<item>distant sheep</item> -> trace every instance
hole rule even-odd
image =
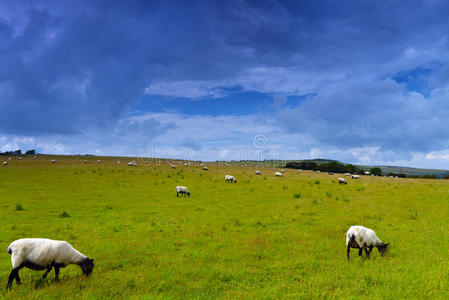
[[[285,173],[287,171],[283,169],[279,171],[283,172],[281,173]]]
[[[280,177],[282,177],[282,174],[279,172],[275,172],[275,176]]]
[[[97,163],[101,163],[101,160],[97,160]]]
[[[176,186],[176,190],[177,196],[178,198],[181,193],[181,196],[186,196],[186,195],[190,197],[190,193],[187,187],[183,186]]]
[[[237,181],[234,176],[229,175],[225,175],[225,182],[230,182],[237,183]]]
[[[358,175],[352,175],[352,179],[360,179],[360,176]]]
[[[255,175],[262,175],[261,171],[256,170],[255,173]]]
[[[348,261],[350,257],[350,248],[359,249],[359,256],[361,256],[364,249],[367,258],[369,258],[373,247],[377,247],[378,251],[383,256],[387,253],[389,243],[384,243],[379,239],[374,231],[370,229],[366,228],[362,226],[351,226],[347,232],[346,236],[347,256]]]
[[[8,163],[9,162],[5,161],[4,160],[3,165],[7,165]]]
[[[128,162],[128,166],[137,166],[137,164],[135,160]]]
[[[120,160],[117,160],[116,164],[120,164]]]
[[[208,170],[208,167],[204,166],[201,168],[204,170]]]
[[[36,238],[27,238],[17,240],[11,243],[8,248],[8,252],[11,256],[12,266],[12,270],[8,278],[7,288],[10,288],[14,279],[18,285],[22,283],[18,273],[21,268],[26,267],[35,270],[42,270],[47,269],[42,278],[46,278],[47,275],[54,267],[55,271],[55,280],[58,280],[60,268],[63,268],[71,264],[75,264],[81,267],[82,272],[87,276],[93,271],[94,266],[93,259],[90,259],[86,256],[74,248],[68,243],[64,241],[57,241],[48,239]]]
[[[349,173],[344,173],[345,176],[351,176],[351,174]]]
[[[176,166],[175,165],[171,165],[172,170],[173,169],[176,169]]]
[[[55,163],[57,161],[55,160],[51,160],[52,163]]]
[[[347,183],[344,178],[339,178],[338,181],[340,184],[347,184]]]
[[[88,163],[88,161],[87,160],[83,160],[83,163]]]

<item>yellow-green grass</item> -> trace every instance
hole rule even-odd
[[[197,165],[185,167],[177,161],[175,170],[165,161],[159,164],[153,161],[132,168],[126,165],[130,159],[121,158],[121,166],[115,165],[115,158],[60,156],[56,163],[49,162],[55,157],[40,156],[36,159],[27,157],[20,161],[13,158],[7,166],[0,166],[0,296],[13,299],[54,298],[217,298],[272,299],[351,298],[356,299],[449,298],[448,246],[449,242],[449,188],[447,181],[370,177],[362,176],[360,180],[347,179],[348,185],[338,185],[338,175],[289,170],[280,178],[275,178],[273,169],[260,167],[263,176],[254,175],[255,167],[226,166],[208,164],[209,171],[204,171]],[[25,237],[43,237],[65,240],[96,261],[93,274],[86,278],[76,265],[61,270],[60,282],[53,282],[54,271],[44,280],[39,280],[43,273],[23,268],[20,273],[23,284],[18,287],[14,282],[11,291],[4,289],[11,268],[10,257],[6,250],[11,241]],[[349,226],[358,224],[372,228],[384,242],[391,242],[390,253],[383,259],[375,249],[370,260],[361,260],[354,249],[350,261],[346,260],[345,234]],[[186,185],[192,193],[191,197],[176,198],[175,185]],[[224,182],[224,174],[234,175],[238,182],[234,184]],[[63,212],[69,213],[70,217],[60,217]]]

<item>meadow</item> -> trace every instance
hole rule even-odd
[[[339,298],[360,299],[447,299],[449,295],[448,247],[449,243],[449,183],[445,180],[406,179],[363,176],[357,181],[347,177],[348,185],[338,185],[339,174],[331,175],[306,171],[289,170],[280,178],[276,178],[271,167],[257,167],[264,175],[254,176],[255,166],[231,166],[208,164],[209,171],[203,171],[199,165],[185,166],[175,161],[177,169],[172,169],[169,162],[149,161],[136,167],[127,167],[128,159],[122,158],[120,167],[115,164],[115,158],[61,156],[53,165],[50,156],[40,156],[36,159],[11,160],[7,166],[0,166],[0,297],[16,299],[59,298],[85,299],[116,298],[138,299],[142,298],[287,299]],[[68,241],[77,249],[95,260],[95,270],[86,278],[76,265],[61,270],[60,282],[54,282],[54,271],[45,280],[41,279],[44,271],[20,270],[22,285],[18,286],[14,283],[11,290],[4,289],[11,269],[10,255],[6,251],[11,241],[25,237],[44,237]],[[351,251],[351,260],[346,260],[345,232],[352,225],[362,225],[374,229],[382,241],[390,243],[390,250],[384,258],[374,249],[370,260],[359,259],[356,249]],[[176,198],[175,185],[186,185],[192,193],[191,197]],[[224,174],[234,175],[238,182],[234,184],[224,182]],[[88,159],[89,163],[83,164],[82,159]]]

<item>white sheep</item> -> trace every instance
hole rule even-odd
[[[172,169],[176,169],[176,166],[172,164],[171,167]]]
[[[97,160],[97,163],[101,163],[101,160]]]
[[[130,162],[128,162],[128,166],[137,166],[137,164],[135,160],[134,160]]]
[[[232,182],[237,183],[237,181],[234,176],[229,175],[225,175],[225,182]]]
[[[275,176],[280,177],[282,177],[282,174],[279,172],[275,172]]]
[[[11,243],[8,248],[8,252],[11,256],[12,266],[12,270],[8,278],[7,288],[10,288],[14,279],[15,279],[17,284],[21,284],[20,278],[18,273],[21,268],[26,267],[35,270],[42,270],[47,269],[42,278],[46,278],[47,275],[54,267],[55,271],[55,280],[58,280],[59,273],[59,269],[67,266],[71,264],[75,264],[81,267],[83,274],[88,275],[93,271],[94,266],[93,259],[90,259],[86,256],[72,247],[70,244],[64,241],[58,241],[40,238],[27,238],[17,240]]]
[[[262,175],[261,171],[256,170],[255,173],[255,175]]]
[[[176,190],[177,196],[178,198],[180,193],[181,195],[182,196],[186,196],[186,195],[190,197],[190,193],[187,187],[183,186],[176,186]]]
[[[387,253],[389,243],[384,243],[379,239],[374,231],[370,229],[357,225],[359,226],[351,226],[348,230],[346,234],[347,256],[348,261],[350,257],[350,248],[354,248],[359,249],[359,256],[362,256],[362,251],[365,250],[366,257],[369,258],[373,247],[377,247],[378,251],[383,256]]]
[[[204,170],[208,170],[208,167],[204,166],[201,168]]]
[[[345,176],[351,176],[351,174],[349,173],[344,173]]]
[[[338,178],[338,182],[341,184],[347,184],[347,183],[344,178]]]
[[[120,164],[120,160],[116,160],[118,161],[115,163]]]
[[[279,171],[283,172],[281,173],[285,173],[286,170],[283,169]]]
[[[83,163],[88,163],[88,161],[87,160],[83,160]]]
[[[352,179],[360,179],[360,176],[358,175],[352,175],[352,177],[351,175]]]
[[[7,165],[8,163],[9,162],[5,161],[4,160],[3,165]]]
[[[53,160],[50,161],[53,163],[55,163],[57,161],[53,159]]]

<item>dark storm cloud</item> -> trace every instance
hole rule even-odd
[[[115,132],[120,121],[129,114],[131,105],[137,103],[146,89],[155,83],[159,89],[154,94],[179,96],[187,90],[193,97],[222,97],[231,94],[233,89],[288,96],[314,95],[293,106],[284,99],[268,109],[278,108],[278,124],[287,131],[306,134],[324,145],[343,147],[359,145],[379,146],[383,149],[403,149],[413,151],[424,151],[447,146],[449,137],[443,129],[447,105],[449,7],[447,1],[222,1],[218,2],[178,1],[6,1],[0,4],[0,132],[12,135],[62,135],[104,131]],[[124,127],[141,126],[134,132],[146,132],[147,137],[161,135],[174,125],[152,120],[143,125],[129,124]],[[417,74],[413,70],[427,70]]]

